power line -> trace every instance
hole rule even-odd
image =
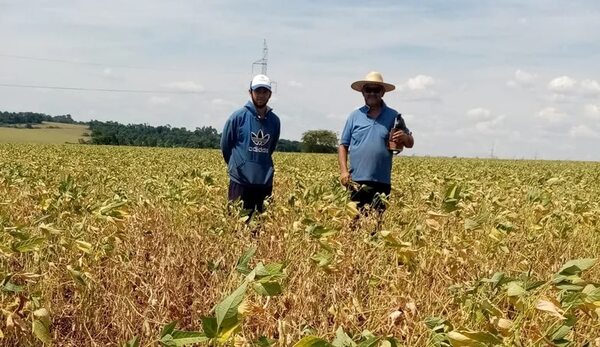
[[[144,90],[122,89],[91,88],[73,87],[51,86],[33,85],[11,84],[0,83],[0,87],[20,88],[41,89],[63,90],[82,91],[105,92],[135,93],[152,94],[202,94],[201,92],[193,91],[176,91],[154,90]]]
[[[98,66],[112,68],[135,69],[152,70],[183,71],[183,69],[173,68],[160,68],[144,66],[118,65],[110,64],[95,62],[91,62],[71,60],[60,59],[50,58],[44,58],[28,56],[5,54],[0,53],[0,57],[4,57],[16,59],[39,61],[59,63],[72,64],[85,65]]]

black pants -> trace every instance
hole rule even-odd
[[[374,209],[378,212],[384,212],[386,208],[385,204],[382,200],[382,195],[387,198],[391,191],[391,185],[379,182],[367,181],[355,181],[359,185],[358,187],[350,186],[349,190],[351,200],[357,202],[357,206],[360,210],[364,210],[365,205],[369,204]]]
[[[264,211],[264,201],[268,196],[272,195],[273,185],[243,185],[230,180],[228,194],[228,199],[231,201],[241,200],[243,203],[243,208],[251,214],[255,211],[262,212]]]

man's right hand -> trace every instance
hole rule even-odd
[[[347,186],[349,185],[351,181],[351,177],[350,173],[346,171],[347,172],[342,172],[340,175],[340,181],[343,186]]]

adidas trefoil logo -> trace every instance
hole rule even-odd
[[[253,143],[257,146],[264,146],[268,143],[270,138],[270,134],[264,134],[261,128],[257,133],[252,132],[251,135],[251,139]]]

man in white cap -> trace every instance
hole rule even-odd
[[[262,212],[264,208],[264,199],[272,194],[274,170],[272,156],[280,136],[280,120],[267,105],[272,93],[270,80],[267,76],[260,74],[254,77],[251,82],[249,92],[251,99],[245,106],[233,113],[225,123],[221,139],[221,148],[224,159],[228,166],[228,173],[230,179],[228,197],[230,201],[242,200],[243,208],[248,211],[250,216],[256,211]]]
[[[387,106],[382,99],[385,93],[394,90],[396,86],[384,82],[382,75],[378,72],[370,72],[364,79],[352,83],[351,88],[362,93],[366,105],[355,110],[349,115],[342,133],[338,154],[340,169],[340,182],[350,190],[351,199],[363,210],[367,204],[380,213],[385,210],[385,204],[381,199],[381,195],[388,196],[391,190],[391,175],[393,152],[390,148],[389,142],[400,151],[403,147],[412,148],[414,143],[413,137],[401,116],[397,111]],[[348,167],[348,155],[351,160]]]

